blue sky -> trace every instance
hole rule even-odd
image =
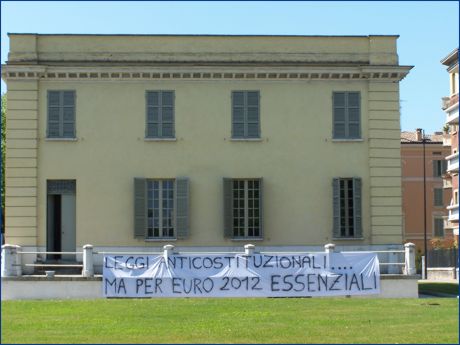
[[[439,61],[459,45],[459,5],[458,1],[436,2],[423,1],[398,2],[219,2],[29,2],[1,1],[1,59],[3,64],[7,58],[8,44],[7,32],[62,33],[86,33],[179,34],[281,34],[306,35],[346,35],[399,34],[398,49],[400,64],[416,66],[401,83],[401,130],[413,130],[418,127],[424,128],[427,133],[442,129],[445,116],[440,107],[441,97],[449,95],[447,71]],[[1,82],[2,93],[6,91],[5,83]]]

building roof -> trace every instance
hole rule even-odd
[[[360,38],[365,37],[394,37],[398,38],[401,36],[397,34],[380,35],[376,34],[364,35],[294,35],[260,34],[203,34],[97,34],[63,33],[46,34],[32,33],[11,33],[7,33],[8,36],[19,35],[25,35],[48,36],[115,36],[134,36],[167,37],[298,37],[302,38],[315,37],[356,37]]]
[[[447,66],[449,66],[453,64],[458,63],[458,48],[456,48],[451,52],[446,56],[446,57],[441,60],[441,63]]]
[[[409,131],[402,131],[400,136],[402,145],[403,144],[413,144],[422,143],[422,140],[416,140],[417,133],[414,130],[413,132]],[[432,134],[427,134],[425,135],[426,139],[425,143],[428,144],[439,144],[443,142],[443,132],[436,132]]]

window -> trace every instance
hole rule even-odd
[[[147,91],[146,95],[147,101],[146,128],[146,138],[175,138],[174,117],[174,91]]]
[[[47,138],[75,138],[75,97],[76,99],[75,91],[48,91],[48,107],[47,130]]]
[[[259,91],[232,91],[232,138],[239,139],[260,138],[260,110],[259,97],[260,99]]]
[[[333,238],[362,238],[361,204],[361,178],[333,178]]]
[[[262,238],[262,179],[236,179],[224,178],[224,232],[226,237],[237,238]]]
[[[436,177],[442,177],[442,175],[446,172],[447,166],[447,161],[445,160],[433,160],[433,176]]]
[[[444,237],[444,221],[442,217],[435,217],[434,220],[434,236],[437,237]]]
[[[360,92],[333,92],[333,139],[361,139],[360,112]]]
[[[189,183],[187,178],[165,179],[156,179],[134,178],[134,236],[138,238],[155,239],[187,238],[189,230],[189,218],[188,214],[189,206]]]
[[[443,189],[441,188],[434,188],[434,206],[443,206]]]

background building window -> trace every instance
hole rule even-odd
[[[333,92],[333,139],[361,139],[360,118],[360,92]]]
[[[175,138],[174,113],[174,91],[147,91],[146,95],[147,101],[146,128],[146,138]]]
[[[47,129],[47,138],[75,138],[75,100],[76,96],[75,91],[48,91],[48,106]]]
[[[260,138],[260,112],[259,97],[260,99],[259,91],[232,91],[232,138]]]
[[[434,220],[434,236],[437,237],[444,237],[444,219],[441,217],[435,217]]]
[[[433,160],[433,176],[436,177],[442,177],[442,175],[446,172],[447,166],[447,161],[445,160]]]
[[[226,179],[224,181],[224,203],[225,213],[224,217],[225,223],[225,236],[235,238],[245,238],[247,237],[258,238],[262,237],[262,179]]]
[[[443,189],[441,188],[434,188],[434,206],[442,206],[444,205],[443,200]]]

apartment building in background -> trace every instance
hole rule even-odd
[[[418,251],[424,252],[425,225],[423,216],[425,211],[424,198],[424,186],[426,191],[426,229],[427,247],[431,247],[430,240],[434,238],[442,239],[452,237],[452,229],[444,229],[444,220],[447,213],[446,208],[451,199],[451,190],[443,186],[443,177],[446,171],[447,163],[445,159],[450,153],[450,147],[443,145],[443,132],[436,132],[430,135],[425,134],[425,146],[423,142],[423,133],[421,129],[417,129],[413,132],[404,130],[401,134],[402,185],[403,205],[403,223],[404,241],[415,243]],[[425,168],[424,165],[424,154],[425,156]]]
[[[454,234],[457,236],[459,235],[459,182],[458,178],[459,168],[458,134],[459,128],[459,102],[458,98],[459,84],[458,48],[457,48],[444,58],[441,63],[446,66],[449,76],[450,96],[442,98],[442,108],[446,115],[446,120],[445,125],[448,132],[445,136],[445,144],[451,148],[451,152],[446,158],[447,166],[446,173],[444,177],[444,183],[447,189],[451,189],[452,198],[447,206],[448,213],[445,224],[445,228],[452,229]]]
[[[253,242],[260,249],[313,249],[332,242],[341,247],[361,249],[400,248],[403,242],[402,220],[399,83],[412,67],[399,65],[396,47],[397,36],[216,36],[158,35],[66,35],[10,34],[10,52],[1,74],[8,87],[6,181],[6,242],[27,248],[54,251],[73,251],[88,243],[98,250],[153,251],[170,242],[179,248],[231,250]]]

